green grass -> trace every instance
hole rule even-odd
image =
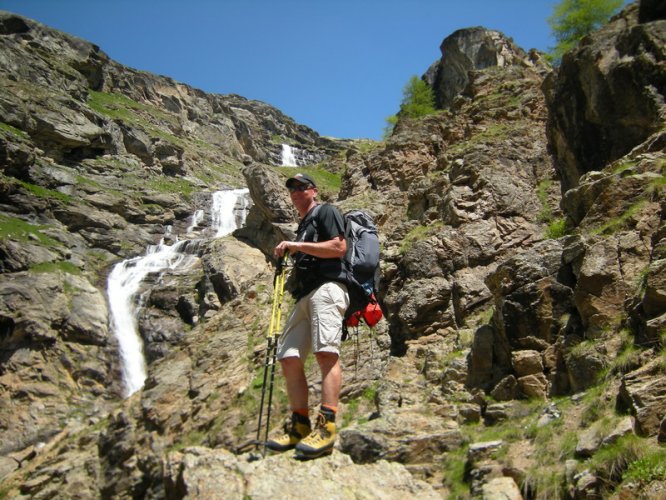
[[[515,125],[499,124],[493,124],[482,130],[475,133],[470,137],[456,144],[452,144],[449,148],[450,153],[455,156],[460,155],[476,147],[481,144],[493,144],[509,138],[515,134],[520,133],[520,127]]]
[[[567,234],[566,225],[566,220],[563,218],[558,218],[549,223],[546,229],[545,234],[546,239],[557,239],[566,235]]]
[[[139,103],[121,94],[90,91],[88,98],[88,106],[95,111],[108,117],[138,126],[151,135],[162,139],[173,144],[181,146],[186,144],[186,141],[164,130],[150,121],[146,119],[146,115],[160,122],[166,122],[166,124],[174,126],[178,124],[177,117],[151,105]]]
[[[68,203],[73,202],[73,197],[57,191],[49,189],[30,183],[18,180],[16,182],[22,186],[25,189],[34,195],[39,198],[48,199],[56,199],[63,202]]]
[[[184,196],[187,200],[194,194],[196,187],[186,179],[163,176],[156,176],[143,181],[151,189],[160,193],[171,194],[178,194]]]
[[[20,219],[0,214],[0,238],[5,239],[11,239],[20,242],[36,241],[40,244],[46,246],[62,246],[62,244],[54,239],[42,233],[41,231],[50,227],[46,225],[37,225],[26,222]]]
[[[618,164],[613,168],[612,173],[615,175],[619,175],[626,171],[631,170],[635,167],[637,166],[638,162],[635,160],[631,160],[626,162],[622,162]]]
[[[444,459],[442,463],[442,467],[444,474],[444,485],[449,489],[448,499],[460,499],[469,497],[469,487],[465,481],[467,447],[465,446],[457,450],[449,452],[444,455]]]
[[[634,344],[634,337],[630,330],[624,329],[619,332],[619,337],[622,341],[621,346],[618,352],[615,356],[611,356],[608,367],[605,371],[605,378],[618,374],[624,374],[633,369],[639,365],[640,356],[643,351]]]
[[[139,103],[119,93],[108,93],[93,91],[91,89],[88,99],[88,105],[94,110],[113,118],[126,119],[131,121],[137,116],[128,110],[143,111],[155,118],[173,124],[177,124],[177,118],[173,115],[162,110],[155,106],[147,104]]]
[[[440,220],[427,226],[422,225],[418,225],[409,231],[402,241],[399,249],[399,253],[403,255],[409,251],[416,242],[421,241],[438,232],[444,225]]]
[[[612,491],[621,481],[624,473],[628,468],[629,464],[639,459],[643,456],[645,448],[645,440],[631,434],[619,438],[615,443],[600,448],[584,465],[594,471],[596,475],[602,478],[605,489],[608,492]]]
[[[24,131],[3,122],[0,122],[0,132],[8,133],[20,139],[29,139],[29,135]]]
[[[628,464],[627,468],[622,477],[623,482],[635,482],[642,485],[654,481],[662,481],[666,480],[666,449],[651,449],[645,452],[645,454],[636,460],[632,461]]]
[[[367,140],[361,139],[354,141],[354,145],[358,148],[359,152],[363,154],[366,154],[375,150],[380,147],[383,143],[381,141]]]
[[[326,196],[337,196],[341,186],[341,176],[338,174],[330,172],[320,166],[316,165],[315,166],[291,167],[276,167],[277,170],[287,178],[295,173],[300,172],[310,175],[315,181],[319,192]]]
[[[625,229],[630,219],[631,219],[643,209],[647,202],[645,199],[642,199],[634,203],[623,213],[619,216],[608,221],[607,221],[598,227],[593,229],[591,233],[595,235],[608,235],[613,234],[620,230]]]
[[[30,271],[34,273],[51,273],[62,272],[75,275],[81,275],[81,270],[76,266],[70,262],[64,261],[60,261],[58,262],[45,262],[34,265],[30,267]]]
[[[208,436],[208,433],[195,429],[182,436],[170,447],[170,451],[178,451],[191,446],[195,446],[202,445],[205,441]]]

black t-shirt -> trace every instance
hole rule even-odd
[[[301,252],[293,254],[295,269],[295,282],[291,288],[292,294],[298,299],[303,297],[324,283],[330,281],[344,281],[343,261],[339,258],[327,259],[314,257]],[[331,240],[340,236],[344,236],[344,221],[339,211],[333,206],[328,204],[314,206],[300,222],[297,232],[296,242],[318,242]]]

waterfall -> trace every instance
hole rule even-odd
[[[282,144],[281,159],[281,166],[297,166],[297,161],[295,155],[295,148],[293,148],[289,145],[286,144]]]
[[[186,233],[190,233],[199,226],[199,224],[203,221],[205,213],[204,210],[199,209],[195,211],[192,217],[191,223],[188,227],[186,231]]]
[[[192,253],[197,250],[199,240],[188,240],[178,241],[172,245],[166,245],[163,237],[159,244],[148,246],[144,255],[125,260],[115,265],[107,279],[107,291],[110,315],[110,326],[118,341],[124,383],[127,397],[142,388],[146,378],[146,370],[142,341],[138,331],[138,313],[140,312],[142,299],[139,295],[140,285],[148,275],[178,268],[185,268],[195,262],[197,257]],[[249,203],[247,188],[214,192],[211,212],[212,228],[216,237],[220,237],[230,233],[244,223],[244,214]],[[193,216],[188,232],[197,226],[203,219],[203,214],[196,211]],[[170,235],[171,227],[166,227],[165,238]],[[234,210],[238,203],[243,210]]]
[[[213,193],[212,210],[212,220],[211,227],[214,231],[215,237],[220,237],[229,234],[244,224],[246,211],[249,202],[247,197],[248,189],[236,189],[234,190],[220,191]],[[235,206],[240,205],[238,211],[240,215],[235,214]]]

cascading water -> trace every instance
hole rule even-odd
[[[281,166],[297,166],[297,162],[294,150],[291,146],[286,144],[282,144],[281,157]]]
[[[246,189],[236,189],[234,190],[220,191],[213,193],[212,210],[212,221],[211,226],[215,232],[215,237],[221,237],[234,231],[237,227],[241,227],[244,224],[246,211],[249,202],[246,195],[249,191]],[[241,215],[237,217],[234,209],[238,204]]]
[[[158,245],[150,245],[143,256],[135,257],[121,262],[115,266],[108,277],[107,286],[111,325],[112,330],[118,341],[124,381],[127,397],[142,388],[146,378],[146,370],[142,341],[138,332],[137,318],[141,307],[141,298],[138,294],[142,282],[148,275],[191,265],[197,259],[192,250],[196,251],[198,240],[187,240],[179,241],[172,245],[166,245],[163,238]],[[211,229],[216,238],[230,233],[244,223],[246,209],[249,203],[247,188],[214,192],[211,213]],[[188,232],[195,228],[204,219],[198,210],[193,216]],[[234,212],[237,205],[241,206],[240,215]],[[171,230],[169,226],[164,237],[168,237]]]

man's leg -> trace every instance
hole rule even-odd
[[[299,302],[288,321],[283,335],[278,346],[278,356],[285,379],[289,402],[292,413],[290,422],[285,428],[285,434],[269,439],[265,445],[270,449],[276,451],[285,451],[291,449],[303,438],[311,432],[311,426],[308,414],[308,389],[302,357],[306,357],[310,349],[309,318],[303,315],[306,311],[301,302]]]
[[[343,316],[349,302],[346,286],[336,283],[327,283],[320,287],[311,302],[312,313],[313,346],[316,358],[320,368],[322,380],[321,408],[318,416],[316,425],[311,434],[299,442],[296,446],[298,456],[306,458],[314,458],[332,452],[335,442],[337,431],[335,421],[342,380],[342,372],[339,360],[339,353]]]
[[[304,370],[304,365],[301,359],[297,357],[287,357],[280,361],[284,377],[286,382],[286,386],[290,407],[292,411],[304,409],[308,410],[308,388]]]
[[[315,355],[321,371],[322,380],[321,397],[321,404],[330,408],[336,409],[338,405],[338,401],[342,380],[342,372],[338,354],[326,352],[320,352]]]

